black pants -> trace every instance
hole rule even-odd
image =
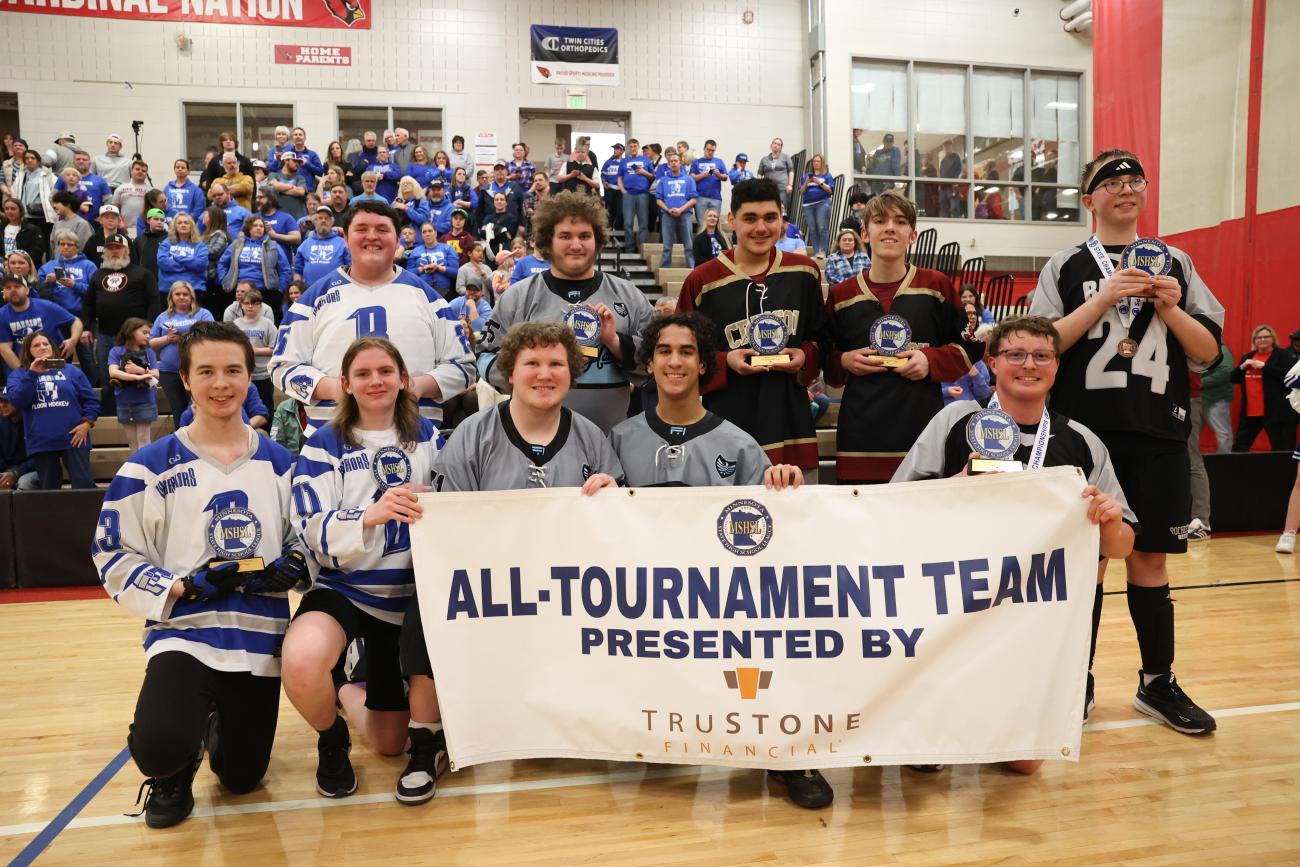
[[[1262,431],[1266,431],[1272,451],[1292,451],[1296,444],[1296,416],[1284,417],[1278,412],[1275,416],[1249,416],[1240,418],[1232,447],[1232,452],[1242,452],[1249,451]]]
[[[186,653],[171,651],[158,654],[149,661],[127,742],[139,770],[147,777],[164,778],[183,771],[197,757],[207,732],[209,715],[216,710],[219,721],[218,751],[211,759],[213,771],[228,790],[239,795],[255,788],[264,776],[268,766],[277,723],[280,692],[280,678],[255,676],[247,672],[225,672],[212,669]]]
[[[170,414],[173,418],[175,427],[180,428],[180,417],[189,403],[189,395],[178,372],[160,371],[159,376],[159,383],[168,401]]]
[[[621,190],[615,189],[606,189],[604,195],[610,228],[615,230],[623,228],[622,201],[622,194]]]
[[[40,490],[58,490],[62,488],[64,471],[66,467],[72,489],[91,489],[95,487],[89,459],[90,450],[87,445],[80,448],[69,448],[61,451],[33,453],[29,456],[34,464],[38,477],[38,486]]]
[[[274,388],[272,380],[269,377],[264,379],[253,379],[252,384],[267,409],[267,422],[266,431],[269,431],[272,418],[275,410],[274,399]]]

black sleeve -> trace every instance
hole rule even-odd
[[[1241,364],[1245,361],[1254,357],[1255,352],[1252,350],[1237,360],[1236,365],[1230,375],[1230,381],[1236,384],[1240,384],[1244,383],[1244,378],[1245,374]]]
[[[144,284],[147,295],[147,315],[144,317],[151,323],[156,319],[160,311],[160,301],[156,276],[145,268],[146,279]]]
[[[79,316],[86,330],[90,331],[97,316],[97,301],[98,289],[101,283],[97,272],[90,280],[88,289],[83,298],[82,308]]]
[[[711,260],[711,244],[705,233],[700,233],[695,236],[692,246],[694,258],[697,265],[702,264],[703,262]]]

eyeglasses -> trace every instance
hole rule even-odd
[[[1025,362],[1031,356],[1036,366],[1045,366],[1056,362],[1058,358],[1056,352],[1045,350],[1037,350],[1032,352],[1016,349],[1000,351],[994,354],[1002,357],[1008,363],[1014,366],[1022,366]]]
[[[1144,177],[1140,177],[1127,181],[1116,179],[1111,179],[1099,184],[1108,193],[1112,195],[1119,195],[1126,185],[1135,193],[1141,192],[1147,188],[1148,180]]]

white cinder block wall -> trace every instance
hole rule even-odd
[[[308,145],[322,152],[337,131],[336,104],[442,107],[445,139],[460,132],[472,148],[475,132],[495,132],[505,145],[519,137],[519,108],[564,109],[565,87],[532,85],[528,69],[530,24],[618,27],[622,85],[587,88],[587,109],[631,113],[631,133],[643,141],[687,139],[696,148],[709,136],[719,141],[719,154],[729,161],[738,150],[765,152],[772,135],[783,136],[791,153],[804,147],[806,118],[801,0],[711,0],[705,3],[622,3],[587,0],[374,0],[371,31],[142,22],[4,12],[5,52],[0,58],[0,89],[18,90],[23,134],[34,145],[47,146],[61,129],[74,130],[79,142],[96,153],[108,133],[118,132],[131,150],[130,121],[145,121],[143,152],[157,177],[168,177],[170,160],[183,152],[183,100],[294,103],[296,122],[308,131]],[[351,68],[274,65],[273,44],[350,45],[354,60]],[[191,50],[180,52],[174,40],[182,33],[194,41]],[[741,21],[746,9],[755,12],[752,25]]]

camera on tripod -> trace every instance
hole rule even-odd
[[[137,120],[133,120],[131,123],[131,127],[133,131],[136,135],[139,135],[143,126],[143,121]]]

